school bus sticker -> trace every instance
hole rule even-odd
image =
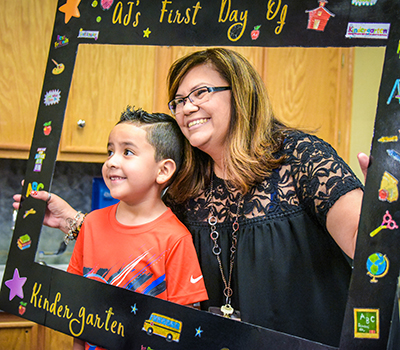
[[[182,322],[178,320],[156,313],[152,313],[149,319],[145,321],[142,330],[147,332],[148,335],[152,335],[154,334],[166,338],[167,341],[170,342],[174,341],[179,342],[180,337],[182,328]]]

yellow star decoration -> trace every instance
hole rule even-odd
[[[72,16],[78,18],[80,17],[80,13],[78,9],[78,5],[80,4],[81,0],[67,0],[67,3],[60,7],[59,10],[61,12],[65,13],[65,23],[68,23]]]
[[[151,32],[148,27],[147,29],[142,32],[144,33],[143,37],[145,37],[149,38],[149,36]]]

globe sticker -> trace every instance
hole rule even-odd
[[[368,271],[366,274],[372,278],[370,282],[372,283],[376,283],[378,282],[377,278],[381,278],[385,276],[388,272],[389,268],[389,261],[386,256],[380,253],[374,253],[369,256],[367,260],[366,267]]]

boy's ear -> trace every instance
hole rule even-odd
[[[171,159],[164,159],[158,164],[160,164],[158,174],[156,180],[157,183],[161,185],[166,184],[171,178],[174,174],[176,170],[176,166],[175,162]]]

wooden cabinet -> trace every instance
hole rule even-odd
[[[351,122],[354,48],[267,48],[262,75],[268,90],[274,111],[278,118],[291,126],[314,132],[320,137],[331,144],[345,160],[349,161]]]
[[[349,159],[353,73],[354,48],[284,48],[234,47],[233,49],[246,57],[258,71],[266,85],[275,115],[289,126],[301,128],[306,131],[314,132],[320,137],[331,144],[346,161]],[[201,48],[189,47],[164,47],[159,49],[158,56],[163,58],[163,63],[158,69],[156,76],[158,82],[157,86],[165,86],[168,68],[175,59]],[[166,93],[160,90],[156,101],[155,110],[168,112]],[[168,59],[169,64],[165,64]]]
[[[0,349],[27,350],[67,349],[72,349],[73,341],[72,337],[37,324],[35,323],[7,313],[0,312]]]
[[[154,95],[154,75],[156,62],[155,57],[156,47],[152,46],[86,45],[79,45],[78,53],[74,71],[61,139],[59,156],[60,160],[103,162],[105,158],[109,133],[118,120],[122,111],[129,105],[143,108],[145,110],[152,111]],[[84,127],[77,126],[79,121],[84,121]]]
[[[167,106],[166,79],[168,68],[175,59],[200,48],[192,47],[170,47],[99,45],[84,45],[79,45],[59,150],[58,160],[72,161],[103,162],[106,156],[106,145],[109,132],[127,105],[141,107],[146,110],[169,113]],[[261,74],[267,86],[276,115],[289,125],[313,131],[333,145],[344,158],[348,160],[350,132],[353,48],[285,48],[235,47],[234,49],[247,57]],[[0,53],[3,58],[0,64],[0,82],[2,90],[0,97],[0,158],[27,158],[38,108],[56,8],[58,0],[43,0],[39,2],[14,0],[0,2],[0,31],[7,34],[0,37]],[[84,121],[85,127],[78,126],[79,121]]]
[[[2,57],[0,64],[0,157],[13,158],[27,158],[30,146],[38,108],[52,31],[57,2],[56,0],[29,1],[13,0],[13,1],[0,1],[0,30],[2,34],[0,40],[0,57]]]

